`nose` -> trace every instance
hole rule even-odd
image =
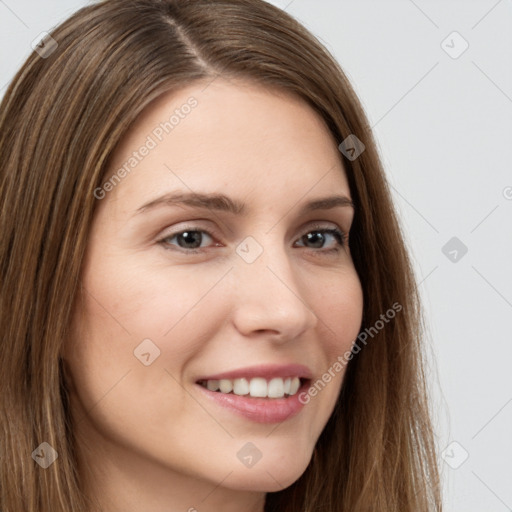
[[[265,249],[258,259],[250,264],[240,259],[236,264],[232,277],[235,282],[234,305],[232,312],[232,319],[238,331],[245,336],[264,335],[276,341],[284,342],[295,339],[308,330],[314,328],[319,319],[307,301],[307,283],[300,282],[299,269],[294,269],[284,248],[269,250]]]

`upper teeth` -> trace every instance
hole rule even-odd
[[[290,395],[296,394],[300,386],[300,378],[296,377],[283,379],[284,378],[273,378],[268,381],[264,378],[256,378],[249,379],[244,378],[212,380],[202,381],[201,384],[211,391],[219,391],[222,393],[233,393],[237,395],[248,395],[256,397],[282,398],[285,394]]]

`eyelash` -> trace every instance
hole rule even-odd
[[[328,228],[318,225],[314,225],[298,239],[300,240],[309,233],[320,233],[333,235],[337,242],[337,246],[330,249],[310,249],[311,251],[326,254],[337,254],[348,245],[348,234],[337,228]],[[196,226],[190,226],[177,232],[168,234],[157,242],[167,250],[177,250],[186,254],[196,254],[203,253],[206,248],[198,249],[189,249],[183,248],[171,249],[167,240],[171,239],[186,232],[196,232],[205,233],[213,239],[215,239],[215,235],[207,229],[203,229]]]

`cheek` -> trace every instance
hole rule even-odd
[[[210,269],[208,272],[192,271],[186,266],[176,266],[171,269],[140,265],[130,261],[120,262],[116,265],[111,265],[109,270],[104,272],[102,276],[85,274],[84,281],[90,292],[87,310],[90,325],[99,327],[103,333],[106,329],[117,331],[124,346],[128,336],[132,344],[147,338],[153,340],[162,349],[175,351],[193,349],[195,344],[193,333],[201,331],[201,326],[213,322],[218,315],[215,304],[221,305],[218,301],[212,305],[209,300],[208,307],[204,307],[205,298],[215,287],[224,272]],[[186,325],[195,329],[178,337],[175,333],[182,332]]]
[[[363,311],[363,293],[360,281],[354,267],[344,272],[321,281],[322,286],[316,286],[309,296],[315,312],[318,318],[318,339],[321,350],[322,360],[319,366],[321,373],[301,396],[302,403],[306,403],[315,411],[311,438],[314,440],[319,436],[334,408],[341,389],[346,369],[347,360],[346,353],[350,351],[361,327]]]
[[[215,292],[215,288],[225,271],[192,272],[186,267],[174,267],[171,271],[134,264],[125,258],[104,258],[100,255],[94,264],[85,267],[83,275],[83,302],[78,304],[75,324],[78,328],[67,357],[76,390],[84,407],[88,410],[101,400],[105,407],[116,396],[115,402],[133,404],[135,416],[137,397],[152,397],[143,405],[169,403],[177,413],[180,409],[178,382],[183,381],[183,375],[189,361],[198,354],[225,318],[226,306]],[[160,382],[154,382],[157,375]]]
[[[72,387],[85,411],[90,411],[97,427],[106,437],[115,438],[121,430],[128,436],[143,435],[145,429],[158,425],[168,432],[183,432],[190,428],[186,420],[197,415],[201,418],[201,411],[197,411],[197,405],[182,392],[181,383],[189,360],[196,356],[218,327],[217,323],[224,320],[225,306],[212,291],[224,272],[194,273],[184,268],[173,268],[172,278],[164,279],[166,272],[153,270],[140,270],[128,264],[107,265],[104,259],[101,273],[85,270],[83,276],[83,302],[78,301],[75,320],[76,329],[71,352],[66,355],[73,381]],[[151,426],[141,420],[141,412],[152,418]],[[150,364],[146,366],[143,361],[145,353],[149,353]],[[79,422],[84,412],[79,410]]]
[[[328,355],[329,364],[333,363],[339,355],[350,349],[358,334],[361,326],[363,311],[363,293],[360,281],[355,270],[351,268],[335,279],[327,280],[322,290],[317,293],[315,299],[319,320],[323,325],[325,334],[323,341],[324,352]]]

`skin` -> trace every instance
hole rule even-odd
[[[316,381],[353,344],[362,322],[363,292],[346,242],[342,247],[330,233],[318,242],[307,242],[306,233],[318,233],[314,222],[349,233],[354,211],[349,205],[299,214],[300,207],[311,200],[335,194],[351,197],[337,145],[321,118],[301,99],[253,84],[216,79],[210,86],[198,82],[182,90],[164,94],[147,107],[117,148],[107,175],[111,176],[145,141],[155,128],[193,95],[199,104],[118,184],[98,202],[82,273],[83,294],[76,304],[73,333],[64,350],[82,476],[88,493],[110,512],[263,511],[265,494],[291,485],[307,469],[317,440],[332,412],[342,384],[343,370],[294,417],[279,424],[258,424],[208,401],[195,382],[200,376],[266,363],[301,363],[310,367]],[[169,191],[220,192],[247,205],[247,216],[187,206],[165,205],[136,214],[142,205]],[[235,250],[248,235],[254,238],[264,251],[253,263],[247,263]],[[161,354],[147,367],[133,353],[143,339],[151,339]],[[247,442],[255,444],[262,458],[248,469],[236,455]],[[202,232],[200,252],[191,252],[191,239],[173,235],[193,228]]]

